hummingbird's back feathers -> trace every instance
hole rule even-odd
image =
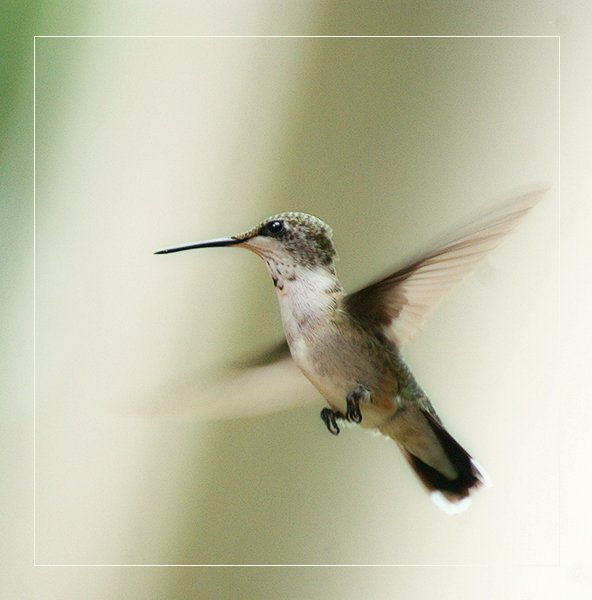
[[[534,207],[548,189],[544,188],[531,191],[502,204],[472,220],[439,243],[436,248],[392,273],[343,298],[343,306],[348,312],[365,325],[381,329],[400,347],[414,335],[432,311],[449,291],[474,269],[478,263],[500,244],[504,237],[513,230],[530,209]]]

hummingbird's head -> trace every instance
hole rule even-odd
[[[296,265],[311,268],[321,267],[333,271],[333,263],[336,258],[336,252],[332,239],[332,229],[318,218],[307,214],[294,212],[287,212],[270,217],[254,228],[234,238],[237,243],[257,254],[269,264],[270,261],[277,263],[287,262]]]

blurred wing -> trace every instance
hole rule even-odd
[[[304,376],[290,357],[286,341],[257,359],[235,366],[191,376],[181,377],[164,385],[148,398],[144,397],[135,403],[130,412],[154,416],[182,417],[205,421],[256,416],[293,408],[313,402],[318,397],[318,393],[312,385]]]
[[[431,312],[449,291],[474,269],[476,265],[498,246],[505,236],[511,232],[521,220],[537,203],[549,187],[529,192],[504,203],[482,214],[456,231],[454,235],[443,239],[437,247],[420,258],[409,263],[397,271],[344,298],[344,308],[365,325],[382,327],[387,335],[400,347],[415,334]]]

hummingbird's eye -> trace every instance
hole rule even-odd
[[[264,229],[266,233],[272,236],[275,236],[281,233],[285,230],[285,226],[283,221],[273,221],[268,224]]]

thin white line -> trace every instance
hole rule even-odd
[[[36,566],[36,37],[34,37],[33,52],[33,562]]]
[[[558,215],[559,227],[561,224],[561,37],[558,35],[558,136]],[[561,440],[561,432],[562,398],[560,398],[558,409],[558,426],[559,438],[558,449],[558,479],[559,490],[561,490],[561,451],[562,447]],[[558,254],[558,283],[559,287],[558,294],[558,314],[560,318],[562,314],[561,307],[561,236],[559,233]],[[559,542],[561,539],[561,531],[562,525],[561,514],[561,504],[562,494],[558,493],[559,528]],[[561,327],[562,319],[558,318],[560,339],[564,339],[561,333]],[[561,552],[562,544],[559,543],[559,564],[561,565]]]
[[[558,121],[559,134],[558,139],[558,168],[559,220],[561,216],[561,48],[560,35],[438,35],[434,36],[420,35],[394,35],[388,36],[366,35],[351,36],[343,35],[272,35],[266,36],[244,35],[179,35],[175,36],[155,35],[34,35],[33,73],[33,237],[33,454],[33,564],[37,567],[203,567],[219,568],[270,567],[320,568],[335,567],[369,568],[388,567],[474,567],[479,564],[435,564],[429,563],[399,564],[228,564],[55,564],[36,564],[36,354],[35,350],[36,346],[36,39],[39,38],[124,39],[241,39],[275,38],[286,39],[352,38],[363,39],[377,38],[382,39],[418,39],[446,38],[459,39],[514,38],[518,39],[543,38],[558,38],[558,74],[559,78],[558,91],[559,112]],[[518,565],[522,567],[544,567],[561,566],[561,547],[558,564],[544,564]],[[559,269],[559,304],[561,307],[561,269]],[[517,566],[503,563],[489,566]],[[561,259],[561,243],[559,243],[559,263]],[[561,423],[561,409],[558,419]]]
[[[36,567],[105,567],[109,568],[116,567],[184,567],[239,568],[251,567],[256,568],[268,567],[266,568],[284,568],[288,567],[299,568],[310,568],[314,567],[323,568],[332,568],[336,567],[345,568],[356,568],[365,567],[369,568],[412,567],[460,567],[458,568],[468,567],[472,568],[482,566],[480,563],[468,563],[456,564],[440,563],[434,564],[428,563],[398,564],[400,563],[390,564],[269,564],[264,564],[37,564]],[[544,568],[549,567],[558,567],[561,563],[537,564],[522,564],[518,565],[511,563],[498,563],[491,565],[484,565],[488,567],[540,567]]]
[[[162,38],[171,39],[175,38],[200,39],[238,39],[242,38],[249,39],[324,39],[387,39],[408,38],[412,39],[465,38],[469,39],[502,38],[560,38],[560,35],[471,35],[467,36],[459,35],[349,35],[39,35],[34,38],[128,38],[133,39],[138,38],[155,39]]]

